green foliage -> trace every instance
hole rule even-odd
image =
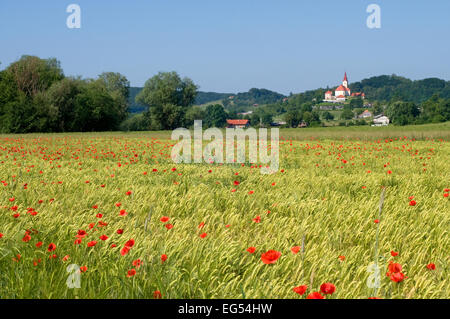
[[[224,127],[226,123],[226,120],[228,116],[224,109],[222,105],[218,104],[214,104],[216,105],[211,105],[207,106],[205,113],[205,125],[208,127]]]
[[[354,117],[354,113],[349,109],[348,108],[344,108],[343,112],[341,114],[341,119],[348,120],[353,118]]]
[[[420,113],[418,108],[415,103],[411,102],[404,102],[398,101],[400,102],[394,102],[390,104],[386,111],[386,115],[387,115],[392,123],[396,125],[401,125],[414,124],[416,120]]]
[[[185,107],[191,106],[194,102],[198,87],[194,84],[192,80],[188,78],[181,79],[179,75],[175,72],[160,72],[148,80],[147,81],[143,89],[136,97],[136,102],[143,104],[149,107],[160,106],[167,104],[170,104]]]
[[[59,63],[56,59],[42,59],[32,56],[23,56],[20,60],[13,63],[5,70],[0,73],[0,132],[9,133],[87,131],[105,131],[118,129],[119,125],[127,116],[127,100],[129,83],[127,79],[118,73],[103,73],[98,80],[82,80],[78,78],[65,78]]]
[[[252,88],[247,92],[239,93],[235,95],[232,99],[227,98],[223,100],[223,104],[226,108],[230,107],[243,106],[252,106],[255,104],[261,105],[266,104],[276,103],[282,100],[285,96],[276,92],[265,89]]]

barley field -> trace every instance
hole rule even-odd
[[[174,164],[169,157],[174,143],[167,132],[0,135],[0,298],[300,298],[449,298],[450,224],[450,148],[447,131],[421,132],[395,130],[374,134],[368,130],[334,137],[308,130],[280,130],[280,169],[276,174],[261,175],[258,164]]]

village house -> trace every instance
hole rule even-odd
[[[373,116],[373,114],[369,111],[366,109],[364,112],[359,115],[358,114],[358,118],[368,118]]]
[[[374,124],[371,126],[387,126],[390,122],[389,118],[386,116],[382,115],[378,115],[374,117],[373,122]]]
[[[227,124],[227,128],[245,128],[249,127],[249,120],[245,119],[228,119],[230,120],[226,120]]]

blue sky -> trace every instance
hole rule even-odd
[[[350,82],[381,74],[396,74],[415,79],[430,77],[450,79],[450,41],[448,41],[450,29],[450,0],[421,1],[405,0],[347,0],[343,1],[327,0],[147,0],[108,1],[104,0],[44,0],[40,1],[0,0],[0,68],[4,68],[24,54],[36,55],[43,58],[55,57],[60,60],[66,75],[79,75],[83,77],[95,77],[103,71],[115,71],[126,75],[132,86],[142,86],[147,79],[160,71],[175,71],[194,80],[202,90],[231,93],[245,91],[253,87],[270,89],[286,94],[339,84],[346,70]],[[68,29],[66,8],[71,2],[81,6],[81,29]],[[366,8],[371,2],[381,6],[381,29],[368,29]]]

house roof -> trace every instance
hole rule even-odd
[[[338,91],[346,91],[347,89],[342,85],[341,85],[335,90]]]
[[[246,125],[249,121],[250,120],[244,119],[238,119],[234,120],[230,119],[231,120],[226,120],[227,122],[227,124],[232,125]]]

